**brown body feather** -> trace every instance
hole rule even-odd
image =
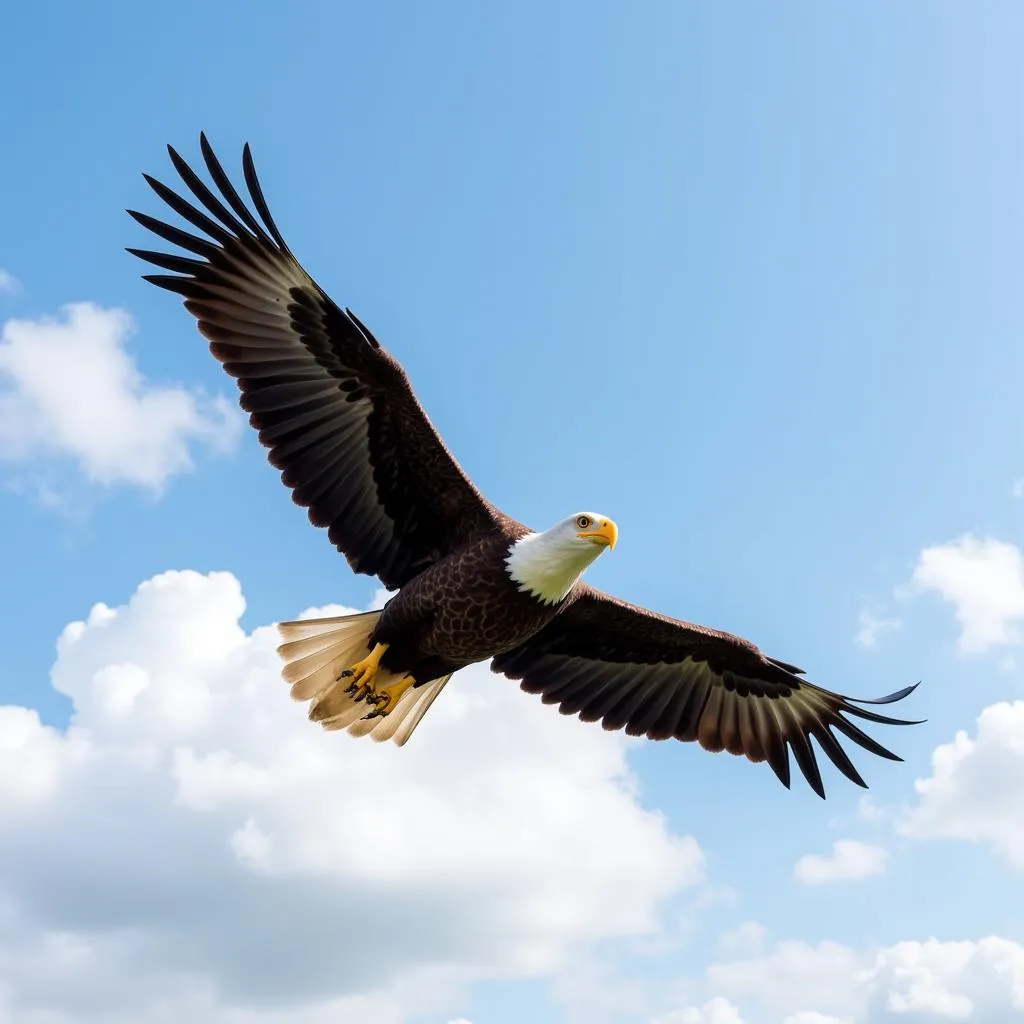
[[[141,225],[199,259],[136,249],[128,251],[170,272],[146,279],[183,296],[215,356],[239,385],[240,401],[294,498],[358,572],[374,575],[397,594],[376,620],[367,642],[389,644],[381,666],[392,675],[407,673],[434,688],[420,705],[409,691],[401,743],[455,669],[494,657],[493,666],[565,713],[656,740],[672,737],[768,763],[788,787],[790,749],[815,792],[825,795],[811,740],[856,784],[865,784],[834,736],[835,730],[876,755],[899,760],[844,717],[907,725],[855,705],[898,701],[914,687],[875,701],[854,701],[806,682],[794,666],[767,657],[746,640],[643,610],[579,584],[558,604],[544,604],[515,586],[505,569],[509,549],[528,529],[494,508],[473,486],[429,421],[402,368],[351,311],[339,308],[296,261],[270,215],[246,145],[242,168],[256,214],[239,197],[203,135],[200,147],[219,198],[169,146],[172,163],[206,213],[147,175],[158,195],[205,238],[131,211]],[[395,727],[361,726],[347,706],[334,715],[335,727],[390,736]],[[331,621],[324,643],[346,632]],[[292,624],[290,636],[305,636],[301,624]]]
[[[408,670],[419,679],[430,679],[508,651],[530,638],[557,616],[566,604],[545,604],[519,589],[511,580],[504,565],[512,543],[529,531],[510,521],[497,527],[493,535],[473,542],[429,568],[400,591],[387,606],[370,641],[390,644],[382,664],[394,670]]]

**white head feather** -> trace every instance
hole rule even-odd
[[[519,588],[546,603],[557,603],[567,595],[589,565],[608,547],[614,547],[617,536],[617,525],[606,517],[590,512],[580,512],[564,520],[545,532],[529,534],[513,543],[506,560],[507,572]]]

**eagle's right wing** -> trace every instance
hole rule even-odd
[[[242,405],[297,503],[308,508],[310,521],[329,530],[329,537],[357,572],[376,575],[388,589],[396,589],[464,541],[494,528],[496,512],[473,485],[448,450],[416,398],[403,369],[351,312],[340,309],[302,268],[278,231],[262,194],[248,145],[243,152],[244,175],[258,219],[240,198],[203,135],[201,149],[219,197],[212,192],[170,146],[169,154],[181,178],[212,218],[148,175],[146,180],[165,203],[203,234],[202,238],[135,211],[128,212],[148,230],[191,253],[192,257],[135,249],[128,251],[174,274],[147,275],[146,280],[183,296],[212,352],[239,385]]]

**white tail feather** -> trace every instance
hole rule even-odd
[[[386,716],[369,720],[358,719],[348,727],[349,733],[356,736],[367,735],[379,743],[390,739],[398,746],[403,746],[407,741],[423,716],[451,677],[450,674],[409,690],[403,695],[395,709]]]
[[[370,649],[369,639],[382,613],[373,611],[347,616],[303,620],[279,623],[278,630],[283,642],[277,651],[284,662],[282,677],[291,684],[291,697],[298,701],[311,701],[310,714],[317,710],[323,729],[330,731],[345,729],[354,736],[368,735],[379,742],[391,739],[398,746],[404,745],[428,709],[450,678],[446,676],[407,690],[389,715],[364,720],[373,707],[364,702],[356,703],[346,692],[348,681],[338,679],[340,672],[366,656]],[[400,677],[381,668],[374,681],[377,686],[397,682]]]

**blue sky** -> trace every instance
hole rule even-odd
[[[615,517],[621,545],[591,570],[591,582],[644,605],[742,634],[837,691],[870,697],[924,679],[905,709],[925,726],[874,732],[906,757],[905,765],[858,757],[872,800],[829,770],[825,805],[799,783],[787,794],[766,768],[676,745],[633,745],[569,722],[544,747],[499,745],[519,772],[547,764],[597,816],[602,792],[648,839],[608,853],[608,872],[580,882],[579,901],[619,898],[625,909],[590,929],[566,909],[562,928],[491,944],[471,899],[439,904],[461,922],[439,982],[422,916],[388,918],[424,940],[380,978],[340,977],[335,984],[246,985],[255,959],[196,967],[167,953],[160,971],[183,970],[208,1001],[187,1011],[203,1021],[271,1021],[275,1012],[343,1014],[423,1024],[598,1020],[667,1024],[789,1024],[936,1019],[968,1004],[968,1019],[1002,1022],[1021,1010],[992,963],[1024,979],[1024,805],[1012,784],[1024,721],[1018,626],[1024,615],[1020,380],[1024,379],[1020,270],[1024,239],[1024,12],[1010,3],[779,3],[264,4],[24,4],[5,17],[5,154],[0,175],[0,548],[5,645],[0,704],[37,710],[42,726],[9,713],[0,816],[52,853],[50,869],[72,886],[75,837],[58,801],[73,801],[94,839],[95,885],[107,887],[135,845],[130,799],[74,801],[74,742],[126,758],[125,735],[141,728],[159,765],[185,755],[245,757],[233,738],[111,723],[133,700],[110,673],[138,663],[173,694],[231,673],[144,639],[202,592],[233,637],[231,573],[244,594],[247,633],[315,605],[367,606],[377,584],[355,576],[288,498],[251,433],[216,399],[234,392],[177,301],[146,284],[124,246],[150,244],[123,209],[160,210],[140,172],[172,181],[166,142],[194,161],[202,128],[233,174],[249,140],[274,215],[300,260],[338,302],[351,306],[406,367],[435,424],[484,493],[512,515],[540,528],[583,506]],[[0,860],[0,987],[12,1022],[47,1008],[69,1020],[163,1019],[116,985],[132,955],[162,928],[159,893],[174,888],[157,863],[139,877],[144,897],[119,920],[18,896],[25,848],[12,843]],[[17,977],[15,952],[61,935],[85,943],[111,984],[62,980],[67,1006]],[[271,720],[331,759],[338,777],[372,755],[302,727],[301,709],[277,700]],[[466,690],[533,725],[536,709],[506,681],[473,676]],[[241,800],[201,834],[218,856],[260,810]],[[168,842],[193,855],[166,787],[146,790],[139,778],[124,790],[167,805]],[[828,854],[837,839],[860,844],[813,885],[801,857]],[[619,890],[615,866],[640,874],[671,862],[663,887]],[[433,766],[427,751],[385,768],[397,790]],[[115,612],[107,629],[102,613],[56,651],[58,636],[100,601]],[[435,898],[439,879],[410,870],[394,887]],[[177,922],[180,949],[210,941],[212,924]],[[129,604],[141,583],[173,570],[158,602]],[[339,954],[358,934],[358,916],[341,916],[331,934]],[[214,626],[194,637],[179,624],[182,644],[215,649]],[[684,837],[701,850],[701,863],[671,861]],[[898,965],[912,962],[922,986],[906,997]],[[498,833],[526,810],[495,801]],[[417,970],[430,972],[430,1000],[409,996]],[[565,745],[608,769],[594,782]],[[480,770],[470,749],[440,773]],[[455,802],[465,849],[480,839]],[[179,410],[157,423],[153,393]],[[240,853],[224,874],[255,871]],[[288,903],[301,936],[305,902]]]

